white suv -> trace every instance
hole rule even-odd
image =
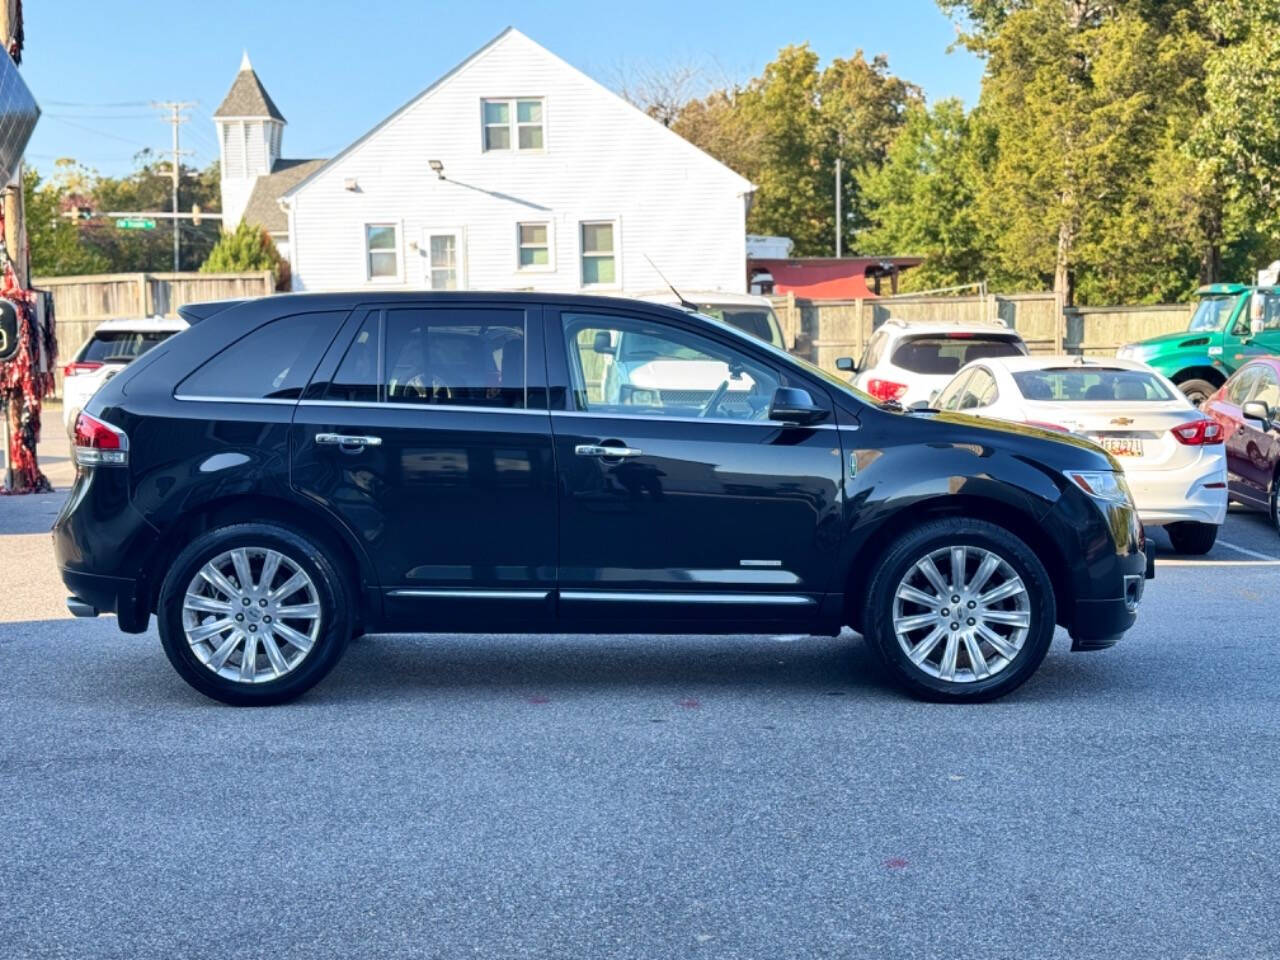
[[[183,319],[155,317],[149,318],[108,320],[100,325],[63,368],[63,420],[69,430],[73,425],[79,413],[99,387],[135,359],[162,341],[189,326]]]
[[[904,406],[920,403],[930,403],[934,395],[965,365],[975,360],[1029,354],[1026,345],[1018,334],[1000,321],[980,323],[911,323],[890,317],[875,331],[857,365],[848,357],[838,358],[837,369],[854,373],[853,385],[881,402],[896,402]]]

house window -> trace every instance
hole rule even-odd
[[[510,150],[514,147],[519,150],[542,150],[544,145],[543,120],[543,101],[539,98],[523,98],[519,99],[487,99],[482,101],[484,145],[484,151]]]
[[[429,237],[429,269],[430,289],[435,290],[457,290],[458,284],[457,235],[452,233],[446,234],[434,234]]]
[[[549,239],[549,223],[520,223],[518,229],[519,269],[535,269],[549,267],[551,263]]]
[[[394,279],[399,275],[397,228],[394,224],[367,224],[365,230],[367,265],[367,271],[369,279]]]
[[[581,237],[581,269],[583,286],[599,285],[610,286],[615,285],[617,281],[615,250],[615,224],[609,220],[597,222],[583,222],[580,229]]]

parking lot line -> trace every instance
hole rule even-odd
[[[1260,560],[1216,560],[1167,559],[1157,558],[1157,568],[1176,566],[1211,567],[1217,568],[1224,567],[1241,567],[1280,566],[1280,559]]]
[[[1224,547],[1255,558],[1263,560],[1280,562],[1280,558],[1233,544],[1220,539],[1216,541],[1216,545]]]

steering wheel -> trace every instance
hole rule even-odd
[[[725,380],[717,387],[699,412],[699,418],[707,418],[715,411],[723,399],[729,388],[729,380]]]

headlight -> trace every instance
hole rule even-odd
[[[1133,505],[1132,494],[1122,474],[1108,471],[1097,472],[1074,472],[1067,474],[1077,486],[1090,496],[1102,502]]]

